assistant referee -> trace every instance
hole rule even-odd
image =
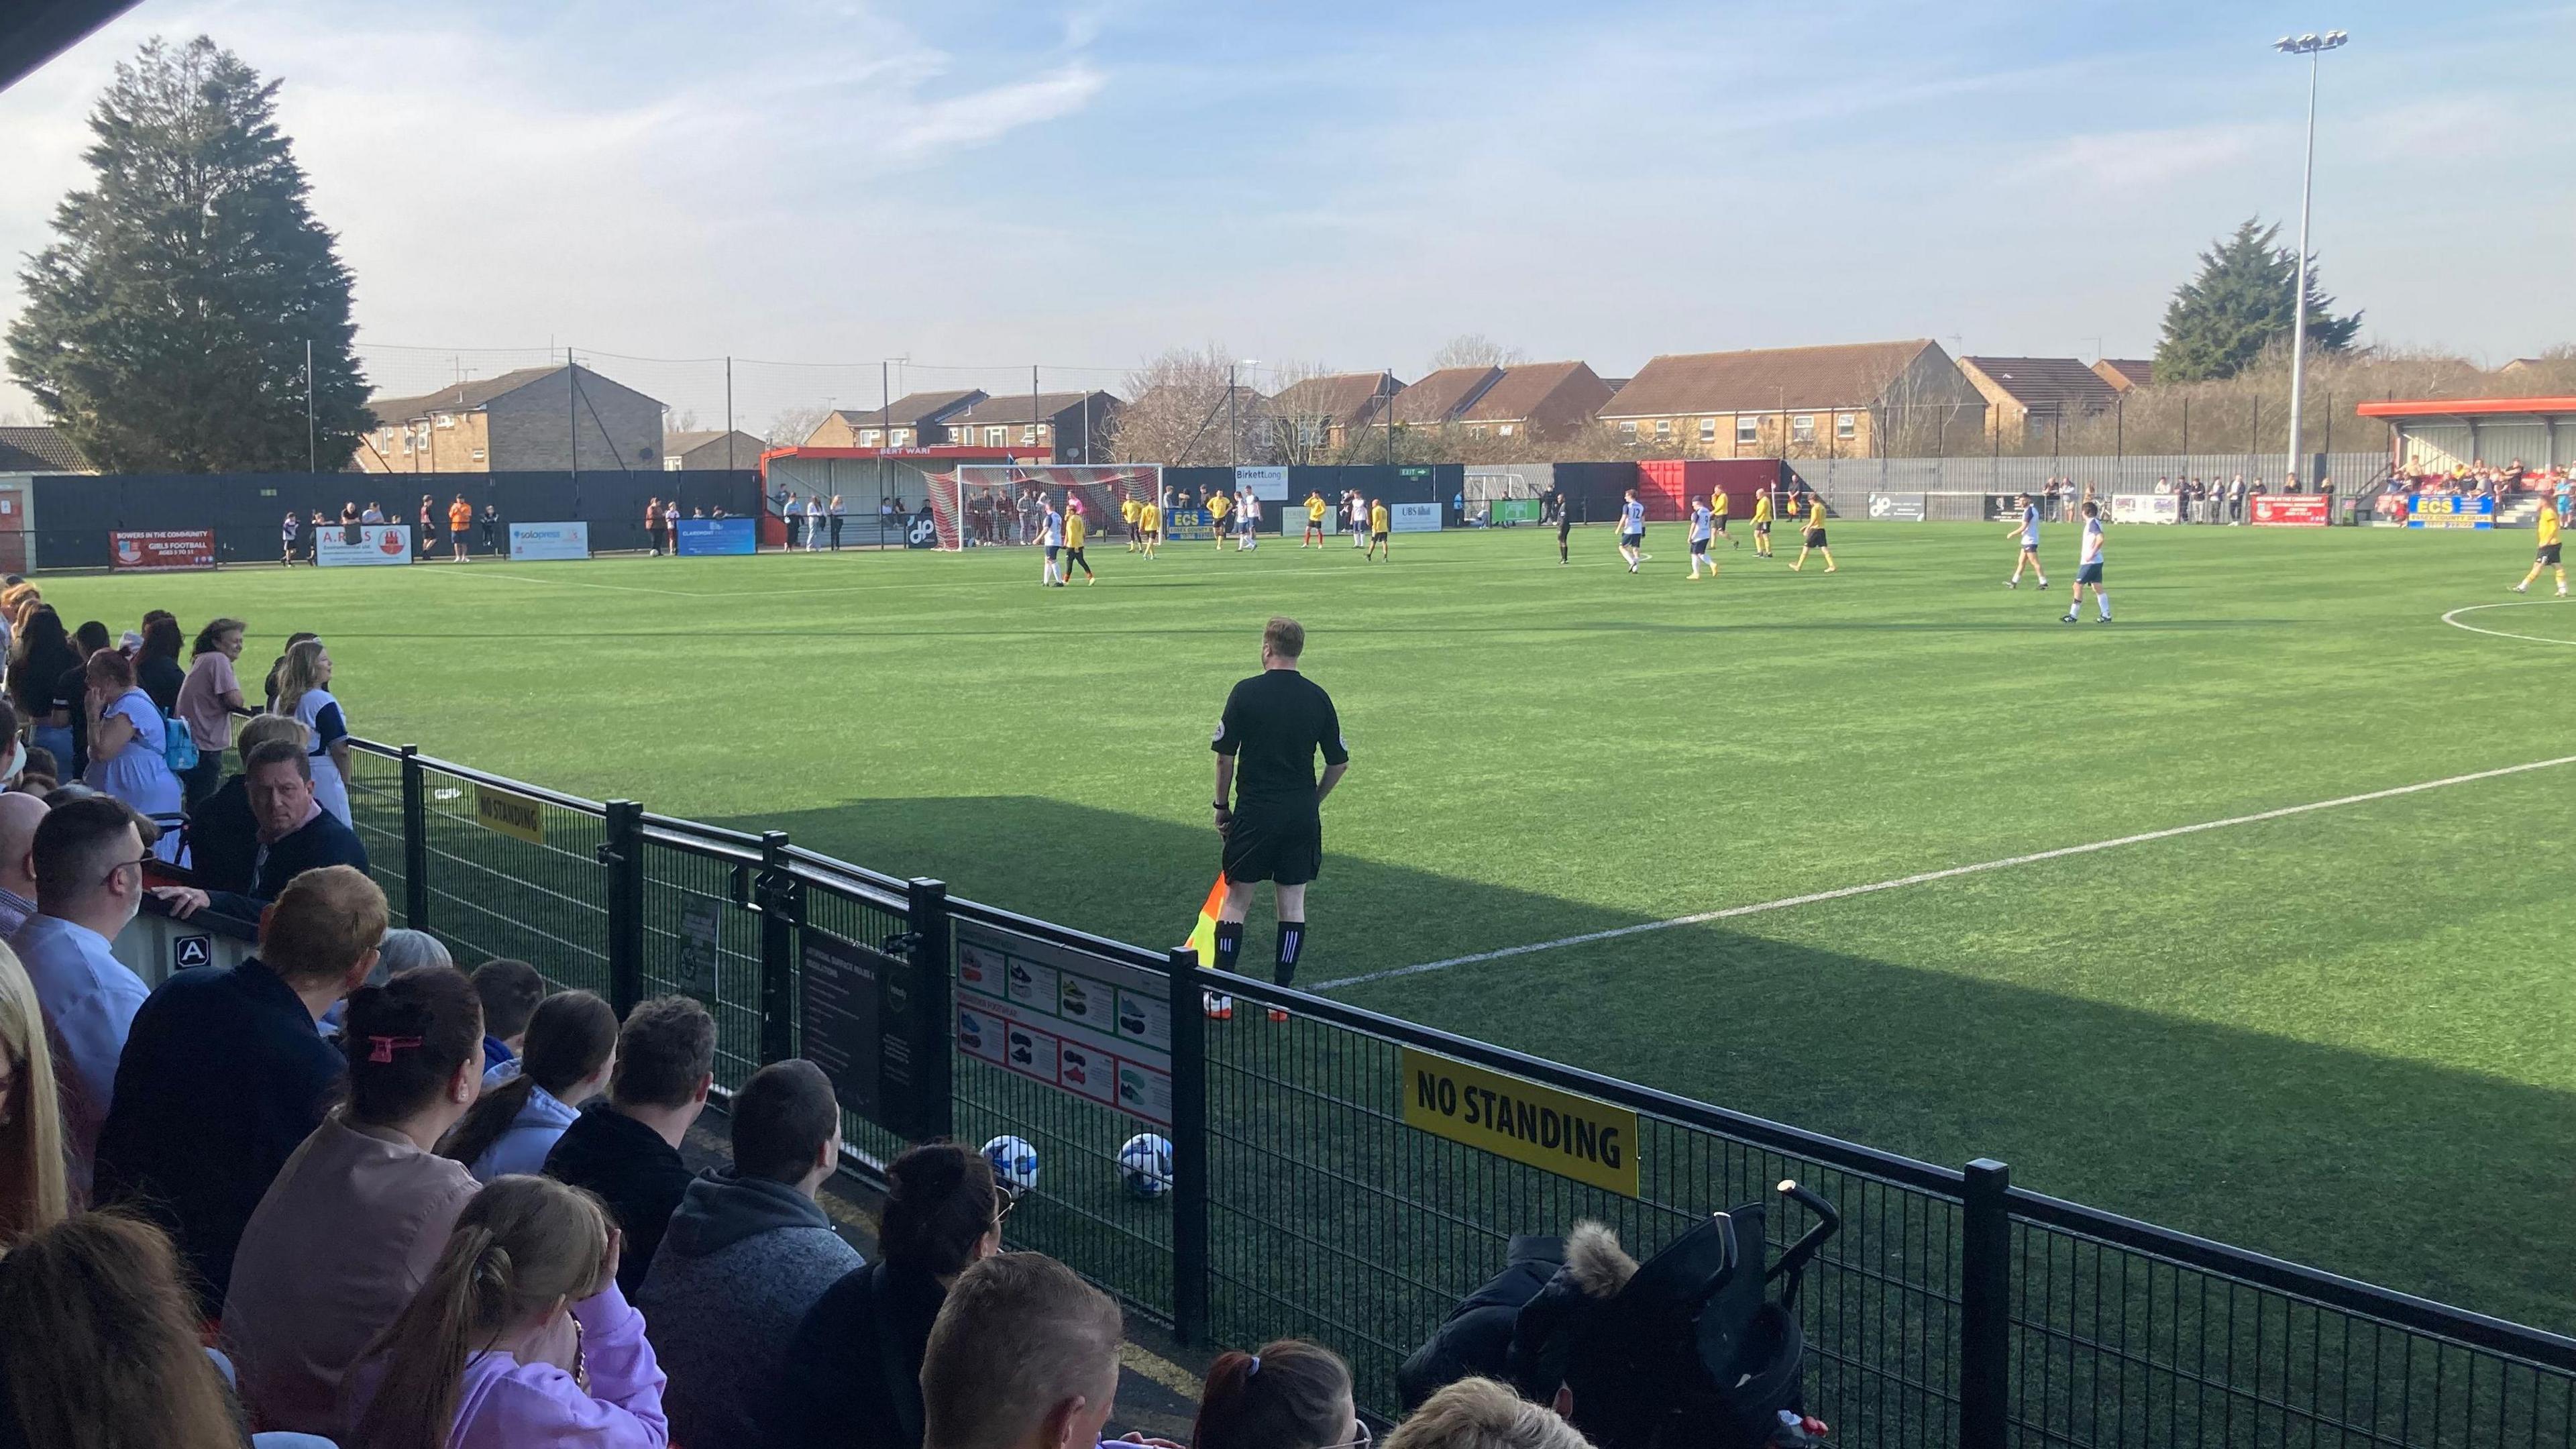
[[[1222,865],[1226,888],[1215,933],[1216,968],[1237,971],[1246,915],[1256,882],[1273,881],[1278,929],[1275,982],[1289,985],[1307,934],[1304,891],[1319,873],[1321,857],[1320,805],[1347,772],[1349,760],[1330,695],[1298,672],[1306,631],[1293,619],[1274,616],[1264,628],[1261,656],[1264,671],[1233,686],[1211,743],[1215,754],[1215,825],[1223,841]],[[1319,751],[1326,765],[1319,781],[1313,763]]]

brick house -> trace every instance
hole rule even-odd
[[[957,444],[1008,448],[1022,456],[1039,451],[1056,463],[1087,463],[1110,456],[1117,415],[1124,404],[1105,391],[989,395],[949,420],[947,429]]]
[[[376,423],[363,437],[353,460],[359,471],[371,473],[475,473],[521,471],[660,471],[663,467],[663,403],[586,367],[557,366],[522,369],[413,397],[372,399]]]
[[[827,448],[925,447],[950,445],[958,440],[951,437],[948,423],[989,396],[980,389],[911,392],[880,408],[836,408],[799,444],[806,447]]]
[[[1501,369],[1501,375],[1456,414],[1457,422],[1470,437],[1550,439],[1567,436],[1591,423],[1616,390],[1582,361],[1536,364],[1518,364]]]
[[[1467,408],[1503,377],[1503,368],[1488,365],[1439,369],[1406,386],[1393,400],[1392,407],[1395,424],[1407,428],[1443,428],[1456,421]]]
[[[665,435],[663,466],[666,471],[696,471],[758,468],[762,453],[773,445],[763,439],[742,431],[672,431]]]
[[[1601,407],[1597,417],[1633,447],[1655,446],[1707,457],[1868,457],[1904,436],[1975,438],[1983,425],[1986,403],[1935,341],[1913,340],[1655,357]]]
[[[1388,402],[1401,396],[1408,386],[1388,372],[1330,374],[1299,381],[1280,391],[1271,401],[1271,411],[1283,427],[1285,451],[1302,460],[1343,449],[1356,435],[1383,421]]]
[[[98,471],[58,428],[48,425],[30,426],[0,426],[0,474],[93,474]]]
[[[1958,370],[1987,401],[1986,436],[2017,439],[2046,438],[2054,426],[2112,409],[2122,391],[2094,369],[2073,358],[1967,356],[1958,359]]]
[[[2134,388],[2153,386],[2153,363],[2149,360],[2119,359],[2101,359],[2093,364],[2091,370],[2117,392],[2124,393]]]

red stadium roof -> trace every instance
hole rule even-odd
[[[2401,400],[2361,403],[2355,409],[2359,416],[2385,418],[2517,415],[2522,416],[2576,414],[2576,397],[2500,398]]]

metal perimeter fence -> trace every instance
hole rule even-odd
[[[1847,1444],[1881,1446],[2576,1446],[2576,1341],[2016,1188],[2005,1165],[1982,1159],[1958,1170],[1910,1160],[1197,965],[1188,951],[1155,952],[952,897],[936,881],[896,878],[796,848],[780,833],[752,835],[574,797],[400,749],[354,741],[352,811],[401,921],[445,938],[461,960],[507,954],[531,961],[557,986],[597,990],[619,1009],[673,991],[705,1001],[719,1023],[717,1087],[728,1094],[764,1061],[833,1053],[806,955],[820,940],[866,947],[888,972],[887,1016],[938,1023],[892,1053],[911,1085],[907,1133],[845,1109],[845,1165],[870,1178],[909,1140],[1019,1135],[1037,1148],[1040,1176],[1007,1225],[1013,1245],[1055,1255],[1188,1343],[1252,1346],[1281,1335],[1314,1337],[1350,1359],[1363,1408],[1393,1417],[1397,1367],[1463,1297],[1501,1269],[1513,1233],[1559,1233],[1582,1217],[1609,1223],[1641,1260],[1706,1217],[1793,1178],[1838,1204],[1844,1226],[1812,1268],[1800,1309],[1808,1339],[1805,1401]],[[1024,963],[959,938],[1058,963],[1064,982],[1113,979],[1124,1025],[1168,1019],[1168,1104],[1109,1094],[1042,1078],[1011,1056],[952,1049],[974,971],[1008,958],[1016,994]],[[1407,1123],[1407,1059],[1419,1052],[1636,1115],[1635,1194],[1593,1185]],[[1142,1129],[1172,1142],[1170,1191],[1148,1198],[1128,1191],[1118,1153]],[[1208,1022],[1199,1005],[1211,986],[1238,998],[1234,1022]],[[1770,1228],[1778,1246],[1805,1230],[1804,1212],[1783,1200]]]

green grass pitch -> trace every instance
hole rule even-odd
[[[251,620],[250,681],[292,628],[324,633],[357,732],[563,789],[792,838],[886,871],[943,876],[959,893],[1160,947],[1180,940],[1216,868],[1206,734],[1274,611],[1309,627],[1308,672],[1338,699],[1355,767],[1327,810],[1327,869],[1310,902],[1309,983],[2574,755],[2576,610],[2503,592],[2529,562],[2529,536],[2120,528],[2109,539],[2115,624],[2061,625],[2073,530],[2048,530],[2054,590],[2002,588],[2014,552],[2001,527],[1836,523],[1837,576],[1721,548],[1722,578],[1688,583],[1680,528],[1655,527],[1645,573],[1627,574],[1604,527],[1577,530],[1570,568],[1542,530],[1399,537],[1391,564],[1271,538],[1252,556],[1191,543],[1150,562],[1095,545],[1099,586],[1040,591],[1033,552],[1006,550],[54,579],[44,587],[66,616],[130,628],[146,607]],[[1339,989],[1353,1002],[1940,1163],[1993,1154],[2038,1189],[2559,1330],[2574,1328],[2576,1102],[2574,764]],[[1270,930],[1257,913],[1246,958],[1266,961]]]

